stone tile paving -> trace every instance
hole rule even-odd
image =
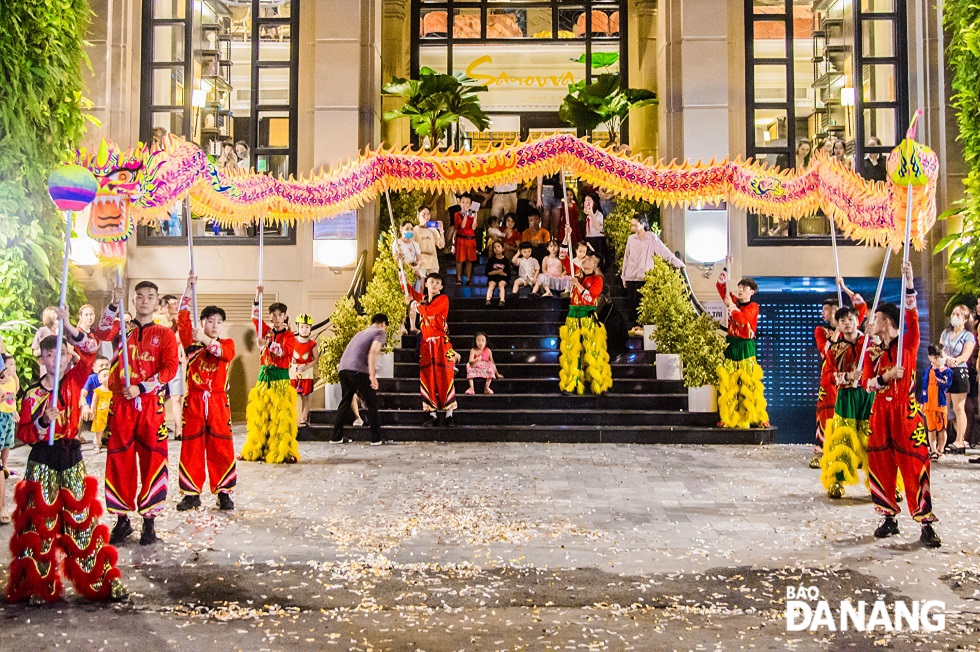
[[[220,650],[339,649],[364,650],[703,650],[758,649],[833,650],[980,649],[980,467],[949,457],[934,467],[933,484],[943,548],[930,552],[917,545],[918,528],[906,515],[898,537],[878,542],[870,535],[878,521],[862,486],[840,501],[829,501],[819,489],[818,472],[806,468],[807,446],[693,447],[612,445],[405,444],[380,447],[302,443],[303,462],[292,467],[241,463],[236,512],[219,513],[208,496],[203,510],[181,514],[170,508],[157,523],[164,544],[142,549],[135,539],[121,548],[120,565],[133,597],[126,605],[86,605],[69,590],[65,601],[52,607],[4,606],[2,610],[4,649]],[[787,631],[786,587],[816,586],[835,611],[841,600],[945,601],[945,629],[941,632]],[[105,456],[88,455],[90,471],[101,477]],[[27,450],[12,453],[12,468],[23,468]],[[0,579],[5,584],[9,552],[4,546]],[[175,468],[179,444],[172,443],[171,459]],[[171,476],[172,502],[176,501],[176,475]]]

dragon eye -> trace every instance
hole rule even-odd
[[[112,175],[113,181],[120,183],[124,183],[128,182],[132,180],[134,175],[131,171],[125,170],[120,170]]]

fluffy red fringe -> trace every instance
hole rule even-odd
[[[71,536],[67,534],[61,535],[59,542],[62,548],[68,556],[72,556],[80,558],[86,558],[101,547],[108,543],[109,533],[107,526],[103,524],[99,524],[95,528],[88,546],[82,550]]]
[[[86,573],[81,567],[77,558],[70,556],[65,559],[64,569],[66,577],[70,579],[77,592],[87,599],[92,600],[104,600],[110,597],[112,581],[121,577],[121,573],[116,566],[118,558],[118,550],[112,546],[104,546],[97,551],[92,571]],[[108,564],[109,569],[105,570]]]
[[[47,574],[42,576],[36,560],[28,557],[14,559],[11,564],[7,590],[7,599],[11,604],[34,597],[49,603],[57,601],[60,597],[63,589],[61,578],[57,575],[57,563],[51,563]]]

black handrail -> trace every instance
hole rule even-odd
[[[349,288],[344,298],[352,298],[358,307],[361,296],[364,294],[367,282],[366,275],[367,249],[359,254]],[[329,315],[326,319],[312,326],[311,331],[315,332],[329,325],[330,321]],[[319,332],[312,337],[318,338]]]
[[[703,306],[694,292],[692,283],[690,279],[688,271],[686,267],[680,268],[683,279],[687,286],[688,294],[692,304],[696,311],[702,314],[707,314],[707,310]],[[718,326],[723,330],[727,332],[727,325],[722,324]],[[674,253],[678,258],[682,258],[679,251]]]

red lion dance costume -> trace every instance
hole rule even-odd
[[[182,300],[177,322],[179,337],[187,355],[187,393],[183,411],[184,427],[180,455],[179,487],[184,495],[198,496],[202,493],[206,471],[210,481],[211,494],[230,494],[237,482],[236,461],[231,426],[230,405],[226,390],[228,365],[235,357],[235,343],[229,339],[214,339],[208,347],[195,340],[190,316],[191,298],[185,295]]]
[[[55,442],[50,446],[44,415],[50,400],[51,392],[38,383],[28,389],[22,401],[17,437],[32,447],[24,478],[17,486],[15,493],[14,532],[9,544],[12,555],[6,598],[12,603],[28,599],[36,603],[57,601],[61,596],[63,587],[60,566],[79,594],[90,600],[123,599],[128,596],[116,566],[118,553],[115,547],[108,545],[109,529],[98,521],[104,509],[98,499],[99,481],[87,475],[77,435],[80,417],[79,404],[82,389],[91,372],[99,344],[92,338],[81,333],[74,343],[80,360],[63,376],[59,390],[58,407],[60,411],[55,428]]]

